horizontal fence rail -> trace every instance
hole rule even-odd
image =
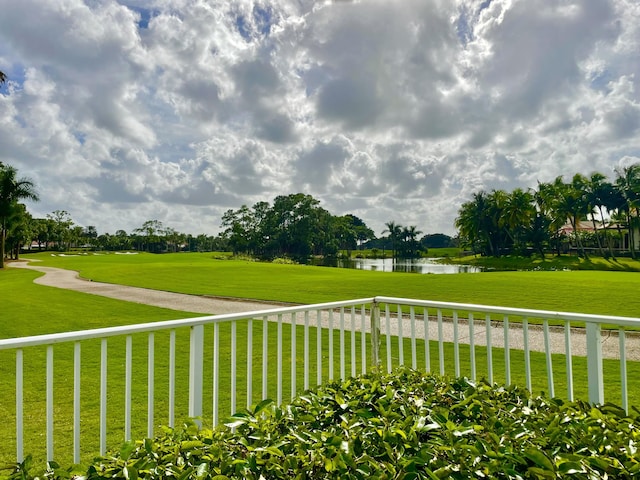
[[[174,426],[191,418],[206,426],[217,426],[228,416],[269,397],[281,405],[303,391],[329,381],[338,380],[379,369],[390,371],[401,365],[452,377],[463,376],[492,383],[519,384],[533,392],[600,403],[607,398],[628,410],[630,393],[635,400],[640,385],[629,382],[640,377],[640,319],[429,301],[380,296],[354,300],[185,319],[29,337],[0,340],[0,414],[11,421],[1,422],[0,435],[11,442],[0,447],[0,462],[23,461],[26,452],[47,460],[72,458],[76,464],[117,447],[124,440],[153,436],[160,425]]]

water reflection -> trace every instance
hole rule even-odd
[[[317,259],[311,263],[315,265],[366,270],[392,272],[403,272],[423,274],[446,274],[469,273],[477,273],[481,271],[480,268],[468,265],[462,265],[442,264],[437,262],[437,259],[429,258],[407,259],[362,259],[358,258],[352,259]]]

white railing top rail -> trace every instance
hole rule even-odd
[[[0,350],[4,350],[85,340],[140,333],[151,332],[208,324],[283,314],[288,314],[313,310],[324,310],[356,305],[360,305],[374,302],[374,297],[344,301],[331,302],[309,305],[301,305],[228,314],[212,315],[182,319],[121,326],[32,336],[18,338],[0,339]]]
[[[640,329],[640,318],[575,313],[471,304],[423,300],[382,296],[308,305],[300,305],[228,314],[212,315],[191,318],[105,328],[5,339],[0,339],[0,350],[3,350],[108,337],[120,335],[126,335],[200,325],[282,314],[289,314],[311,310],[322,310],[374,303],[387,303],[482,313],[519,316],[530,318],[542,318],[566,321],[613,325],[621,327],[635,327]]]
[[[530,318],[544,318],[550,320],[554,319],[564,321],[614,325],[622,327],[636,327],[640,328],[640,318],[589,314],[555,311],[516,308],[508,307],[433,301],[381,296],[375,296],[374,300],[380,303],[384,303],[419,306],[423,307],[482,313],[511,315]]]

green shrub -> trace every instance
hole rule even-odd
[[[273,259],[271,263],[275,264],[296,265],[297,263],[296,261],[290,258],[286,257],[277,257]]]
[[[259,479],[375,478],[380,479],[498,478],[553,479],[634,478],[640,471],[640,455],[636,450],[640,434],[640,417],[633,418],[614,405],[592,406],[583,402],[569,402],[532,395],[520,388],[491,386],[484,382],[475,384],[464,378],[450,380],[405,369],[389,374],[371,374],[327,385],[299,396],[289,405],[278,407],[268,400],[243,413],[235,414],[223,427],[212,430],[199,430],[194,423],[175,430],[167,429],[156,439],[127,443],[111,457],[97,459],[87,471],[86,479],[130,478]],[[59,469],[48,478],[64,478]],[[30,478],[23,470],[12,478]]]

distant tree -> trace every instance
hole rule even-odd
[[[228,241],[234,254],[243,253],[253,253],[252,237],[254,237],[256,222],[251,210],[245,204],[240,209],[236,210],[229,209],[222,215],[221,227],[224,228],[223,234]]]
[[[205,234],[199,234],[196,238],[196,250],[201,252],[206,251],[212,251],[213,249],[212,244],[213,246],[213,237],[209,236]]]
[[[400,252],[400,256],[407,258],[414,258],[418,256],[420,248],[420,244],[417,239],[422,232],[418,230],[416,226],[410,226],[406,227],[402,227],[401,235]]]
[[[47,214],[47,217],[50,221],[49,225],[51,228],[50,237],[56,244],[59,251],[66,251],[69,247],[72,235],[72,231],[71,230],[74,223],[69,213],[64,210],[56,210],[50,214]]]
[[[538,248],[542,248],[543,244],[548,242],[555,250],[558,256],[561,252],[561,244],[563,237],[560,230],[567,220],[558,211],[555,207],[556,200],[555,195],[555,189],[552,183],[538,182],[537,190],[534,193],[534,200],[537,212],[537,216],[530,235]]]
[[[132,245],[132,239],[125,230],[120,229],[115,232],[114,237],[114,246],[116,250],[127,250],[131,249]]]
[[[43,247],[47,248],[50,237],[49,235],[52,229],[50,225],[50,220],[45,218],[37,218],[32,220],[32,226],[33,240],[37,241],[39,250],[42,251]]]
[[[451,247],[455,244],[453,238],[445,234],[441,233],[434,234],[429,234],[425,235],[421,238],[420,242],[423,247],[427,249],[432,248],[444,248]]]
[[[185,240],[185,235],[179,232],[172,227],[168,227],[163,230],[165,240],[168,250],[173,252],[177,252],[181,249],[183,244]]]
[[[526,247],[527,233],[536,214],[533,193],[517,188],[510,193],[506,194],[501,214],[501,224],[510,240],[516,252],[523,253]]]
[[[88,226],[83,228],[81,235],[85,244],[91,245],[93,247],[97,246],[98,242],[98,234],[97,230],[95,226]]]
[[[455,220],[455,225],[458,229],[462,244],[470,248],[475,252],[479,252],[485,255],[493,256],[497,251],[493,242],[495,227],[491,215],[490,200],[484,190],[473,194],[472,200],[464,203],[461,207]]]
[[[83,235],[84,231],[83,227],[78,225],[74,225],[69,231],[69,243],[70,247],[72,246],[76,248],[82,246]]]
[[[389,234],[389,238],[391,242],[392,250],[392,254],[393,258],[397,258],[397,252],[398,242],[400,241],[402,233],[402,226],[394,222],[396,221],[390,221],[385,223],[385,230],[382,231],[382,234],[387,233]]]
[[[369,228],[363,220],[356,216],[352,214],[348,214],[344,216],[355,231],[356,238],[359,248],[362,248],[362,244],[370,240],[375,239],[375,234],[373,230]]]
[[[572,179],[568,187],[570,194],[570,199],[572,203],[572,207],[570,219],[572,223],[573,229],[576,236],[576,243],[579,250],[581,250],[582,255],[586,258],[587,254],[580,233],[580,221],[587,218],[590,208],[589,200],[586,191],[589,180],[583,174],[575,174]]]
[[[634,260],[637,255],[635,247],[636,241],[635,237],[636,227],[640,226],[640,162],[632,165],[616,170],[617,178],[615,184],[625,202],[620,208],[624,212],[629,233],[629,243],[631,255]]]
[[[10,218],[16,211],[19,200],[26,199],[37,201],[38,197],[33,182],[25,178],[17,178],[17,171],[14,167],[5,165],[0,162],[0,268],[4,268],[5,248],[5,241],[8,231]]]
[[[555,212],[555,216],[558,220],[562,220],[563,224],[569,221],[573,232],[579,254],[586,258],[586,251],[583,244],[580,232],[580,221],[586,218],[589,209],[589,205],[585,191],[586,177],[580,174],[576,174],[570,182],[564,182],[562,176],[558,176],[550,185],[550,192],[552,196],[551,204]]]
[[[25,205],[19,203],[14,210],[8,222],[9,227],[7,232],[6,241],[6,251],[10,259],[18,260],[19,256],[20,250],[26,242],[30,242],[33,234],[33,221],[32,217],[27,210]]]
[[[164,227],[161,221],[157,220],[149,220],[144,222],[142,226],[134,230],[134,233],[140,240],[139,250],[144,250],[157,253],[161,251],[160,238],[164,231]]]
[[[614,256],[612,247],[608,233],[606,228],[598,229],[595,216],[596,209],[598,211],[600,219],[602,223],[602,227],[606,227],[606,218],[603,211],[612,205],[613,185],[606,180],[606,176],[594,171],[585,183],[585,189],[586,199],[599,251],[603,257],[605,254],[601,238],[600,230],[604,233],[604,237],[608,247],[609,255]]]
[[[319,206],[319,201],[310,195],[299,193],[276,197],[264,220],[265,227],[264,231],[269,237],[267,252],[270,256],[277,255],[282,255],[300,259],[305,259],[313,253],[320,254],[324,253],[322,246],[318,244],[325,234],[320,227],[322,218],[326,218],[327,212]]]
[[[345,216],[332,218],[332,226],[333,234],[340,250],[346,250],[349,258],[351,255],[351,251],[357,248],[357,230],[353,223],[353,217],[345,215]]]

